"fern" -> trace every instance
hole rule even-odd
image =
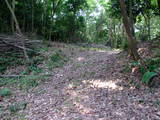
[[[152,78],[158,74],[154,72],[148,72],[150,71],[146,72],[145,72],[142,78],[142,82],[148,85],[151,79]]]

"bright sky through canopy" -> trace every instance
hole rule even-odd
[[[95,11],[90,15],[95,17],[96,15],[98,17],[100,15],[101,11],[105,10],[102,8],[104,7],[99,4],[99,0],[95,0],[96,4],[97,4],[97,9],[96,7]],[[105,0],[105,2],[109,2],[109,0]]]

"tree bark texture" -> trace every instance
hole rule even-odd
[[[121,12],[123,19],[123,21],[126,32],[128,38],[128,42],[130,53],[133,57],[134,60],[139,60],[140,58],[140,57],[137,51],[136,39],[133,37],[130,27],[130,21],[127,14],[126,10],[126,6],[124,0],[119,0],[120,4]]]

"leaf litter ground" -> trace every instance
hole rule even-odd
[[[73,45],[61,45],[57,47],[54,43],[53,48],[60,49],[63,54],[67,55],[71,59],[63,67],[57,68],[52,71],[53,76],[28,93],[24,93],[15,90],[16,94],[14,97],[14,101],[27,101],[27,106],[25,110],[21,110],[16,116],[10,116],[11,119],[19,120],[23,119],[30,120],[143,120],[160,120],[160,111],[158,101],[160,101],[159,87],[153,90],[143,87],[137,89],[129,83],[131,77],[126,74],[122,72],[123,68],[127,61],[126,57],[117,51],[110,50],[106,49],[93,49],[75,46]],[[11,101],[4,101],[9,103]],[[49,51],[52,52],[52,50]]]

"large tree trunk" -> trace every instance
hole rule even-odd
[[[139,60],[140,58],[137,51],[136,39],[133,37],[130,27],[130,23],[126,10],[126,6],[124,0],[119,0],[120,4],[121,12],[123,19],[123,21],[125,28],[128,39],[128,43],[131,56],[132,55],[134,59],[135,60]]]
[[[134,38],[135,36],[134,24],[134,20],[132,11],[133,3],[135,1],[129,0],[129,11],[130,25],[131,32],[133,36]]]
[[[124,24],[121,25],[122,33],[123,40],[122,42],[122,46],[125,50],[126,48],[126,46],[127,42],[125,29]]]

